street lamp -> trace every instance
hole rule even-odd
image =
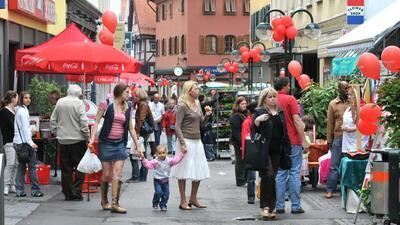
[[[179,62],[182,61],[186,62],[187,58],[186,57],[180,58],[182,57],[177,57],[177,62],[176,66],[175,66],[173,71],[175,76],[177,76],[178,83],[176,84],[178,85],[180,84],[179,80],[180,76],[184,75],[183,74],[183,68],[180,64]],[[177,94],[179,97],[179,86],[177,89]]]
[[[242,73],[246,72],[245,71],[245,69],[244,65],[243,64],[239,64],[237,70],[236,68],[232,69],[232,72],[230,69],[230,65],[233,65],[235,68],[235,64],[234,64],[231,59],[224,57],[226,58],[222,58],[217,66],[217,71],[221,73],[228,72],[229,72],[229,82],[232,87],[233,85],[233,74],[236,73],[236,70],[240,72],[240,68],[242,67],[242,68],[244,67],[244,71]],[[240,58],[239,60],[240,62],[241,57],[239,51],[235,50],[232,50],[239,53],[238,55],[235,55],[235,57],[239,57]]]
[[[311,21],[304,29],[304,35],[309,38],[314,40],[319,38],[321,34],[321,30],[319,24],[315,23],[312,14],[308,11],[304,9],[299,9],[293,12],[288,16],[282,10],[276,9],[271,9],[264,15],[263,22],[259,23],[256,28],[255,33],[258,38],[263,41],[268,40],[272,38],[277,41],[283,41],[283,44],[285,56],[285,66],[287,66],[287,54],[292,54],[292,48],[293,40],[297,34],[297,30],[294,26],[292,19],[295,14],[302,12],[306,13],[309,17]],[[267,17],[273,12],[278,12],[283,16],[279,18],[281,21],[277,22],[273,20],[271,24],[266,21]],[[281,23],[287,27],[282,26],[278,23]],[[275,32],[278,34],[275,36]],[[280,40],[276,40],[277,37]]]
[[[216,79],[216,75],[211,73],[209,70],[200,69],[196,74],[196,78],[200,84],[200,81],[203,81],[203,89],[205,89],[207,88],[206,83],[209,81],[215,81]]]
[[[253,87],[253,63],[264,62],[268,62],[270,59],[270,53],[266,49],[265,45],[261,42],[255,42],[251,44],[247,42],[239,42],[236,47],[236,49],[232,51],[231,55],[231,59],[234,63],[233,62],[233,66],[236,62],[237,66],[237,72],[241,73],[243,79],[243,74],[246,70],[246,66],[243,64],[247,63],[247,70],[249,75],[246,82],[250,91],[250,97],[252,97]],[[224,64],[224,69],[227,69],[226,65],[227,63]],[[232,72],[230,69],[228,71]]]

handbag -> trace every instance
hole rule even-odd
[[[245,147],[244,161],[250,168],[248,169],[255,170],[259,170],[257,171],[264,169],[268,166],[267,159],[266,143],[266,139],[259,134],[260,133],[254,133],[256,134],[250,136],[251,138],[246,140]]]
[[[147,121],[147,116],[140,130],[140,136],[145,137],[149,137],[147,136],[154,132],[154,130]]]
[[[33,151],[33,149],[31,145],[25,142],[23,142],[23,140],[18,123],[16,120],[16,123],[20,138],[23,143],[20,145],[17,144],[15,148],[17,156],[18,161],[21,163],[25,163],[29,162],[31,154],[31,151]]]

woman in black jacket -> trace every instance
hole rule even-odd
[[[247,103],[246,99],[242,96],[238,97],[233,106],[231,115],[230,120],[231,133],[230,142],[234,147],[235,157],[235,168],[236,186],[244,186],[246,183],[246,170],[244,162],[243,162],[240,148],[241,146],[241,128],[242,122],[246,119],[247,113]]]
[[[267,152],[267,167],[259,172],[261,178],[260,187],[260,200],[261,216],[267,219],[271,219],[275,218],[274,210],[276,202],[275,179],[278,168],[286,169],[290,169],[290,142],[287,134],[283,111],[280,110],[277,105],[277,91],[272,88],[266,88],[260,94],[258,106],[253,116],[254,121],[253,125],[256,132],[260,134],[266,141],[264,147]],[[282,189],[286,187],[278,187]]]

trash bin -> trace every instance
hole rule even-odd
[[[400,149],[387,149],[389,150],[374,151],[374,153],[382,153],[382,161],[376,161],[372,162],[371,179],[371,209],[372,213],[376,214],[387,215],[390,221],[385,221],[385,224],[391,224],[389,222],[400,223],[400,198],[399,194],[400,190]]]

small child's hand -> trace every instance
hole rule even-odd
[[[181,152],[184,154],[188,153],[187,152],[187,148],[185,147],[181,147]]]

